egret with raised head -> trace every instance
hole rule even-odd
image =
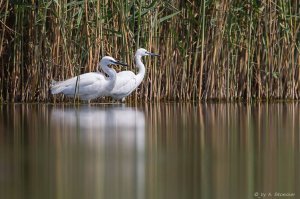
[[[132,93],[141,83],[145,75],[146,71],[145,66],[142,62],[142,57],[145,56],[159,56],[158,54],[152,53],[143,48],[141,48],[136,51],[135,56],[136,67],[138,68],[138,72],[139,73],[135,74],[131,71],[124,71],[117,73],[116,82],[114,88],[110,91],[110,95],[113,99],[125,101],[125,97],[126,97]]]

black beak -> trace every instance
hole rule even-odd
[[[160,57],[160,55],[154,53],[148,52],[145,53],[151,56],[155,56]]]
[[[128,66],[128,64],[120,62],[121,61],[116,61],[113,63],[117,65]]]

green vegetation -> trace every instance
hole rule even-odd
[[[96,70],[97,62],[105,55],[109,55],[131,64],[130,70],[134,70],[133,57],[135,50],[141,46],[161,55],[160,60],[145,58],[147,73],[144,81],[135,94],[131,95],[130,100],[156,101],[161,100],[203,100],[214,99],[230,101],[234,100],[269,99],[298,99],[300,94],[300,58],[299,54],[300,40],[299,30],[300,26],[300,0],[289,1],[281,0],[276,1],[266,0],[234,0],[230,2],[223,0],[214,1],[210,0],[203,1],[135,0],[114,1],[108,0],[85,0],[81,1],[59,0],[0,0],[0,101],[14,102],[53,101],[53,97],[49,93],[49,86],[51,79],[62,80],[81,73]],[[61,96],[54,100],[59,101],[65,99]]]

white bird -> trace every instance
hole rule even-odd
[[[117,73],[117,75],[116,82],[114,87],[110,92],[110,96],[114,99],[118,100],[122,99],[122,102],[124,102],[126,97],[132,93],[141,83],[145,75],[145,67],[143,63],[142,62],[142,56],[160,56],[157,54],[146,51],[148,50],[141,48],[136,51],[135,56],[135,60],[137,68],[139,69],[138,74],[135,74],[131,71],[124,71]]]
[[[104,56],[98,64],[98,68],[100,64],[102,69],[108,76],[107,78],[103,73],[97,72],[91,72],[79,75],[64,81],[53,81],[51,85],[50,84],[51,93],[54,94],[62,93],[68,97],[73,97],[78,96],[82,100],[88,100],[89,103],[91,99],[104,96],[108,96],[110,92],[114,87],[116,82],[116,72],[113,68],[109,68],[108,65],[113,64],[127,66],[127,64],[117,61],[113,58],[109,56]]]

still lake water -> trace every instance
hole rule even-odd
[[[214,104],[148,104],[135,107],[123,105],[48,105],[20,104],[0,106],[0,198],[11,199],[27,198],[34,199],[46,198],[79,199],[87,198],[122,199],[165,199],[220,198],[224,199],[263,198],[300,198],[300,103],[280,103],[247,105],[243,104]]]

